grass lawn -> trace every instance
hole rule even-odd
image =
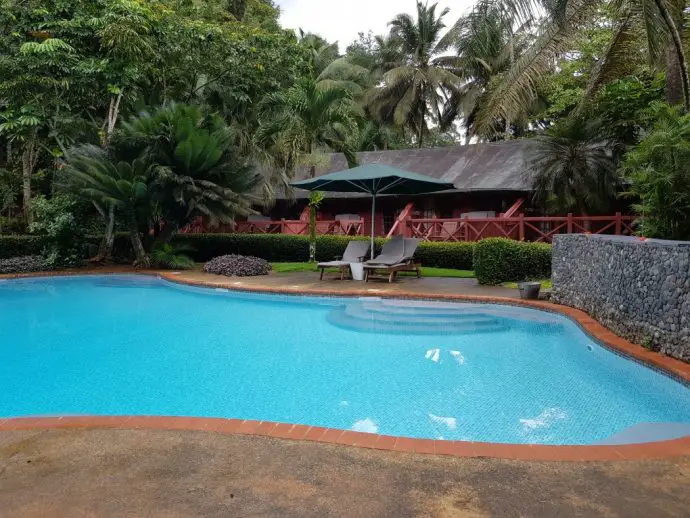
[[[474,278],[474,271],[426,267],[422,267],[422,276],[427,277],[466,278]],[[298,272],[317,272],[318,270],[314,263],[272,263],[273,271],[279,274]],[[399,275],[415,275],[415,272],[400,272]]]
[[[544,289],[551,289],[552,287],[552,283],[551,279],[546,279],[548,280],[534,281],[535,282],[541,282],[541,288]],[[502,284],[503,287],[509,288],[518,289],[518,283],[516,282],[507,282]]]

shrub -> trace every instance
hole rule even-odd
[[[9,235],[5,236],[0,236],[0,259],[9,258],[20,256],[28,256],[40,254],[43,249],[46,245],[46,237],[44,236]]]
[[[40,196],[33,200],[32,205],[35,212],[35,221],[31,225],[31,232],[42,233],[46,235],[46,245],[42,253],[47,266],[52,269],[54,268],[75,266],[81,263],[83,252],[83,235],[78,221],[74,216],[73,211],[76,203],[74,199],[68,195],[60,193],[50,199]]]
[[[233,255],[219,256],[206,263],[204,270],[208,273],[219,275],[244,277],[249,276],[267,275],[271,269],[270,265],[266,260],[250,256]]]
[[[158,268],[183,270],[190,269],[194,266],[194,261],[182,252],[189,252],[192,250],[182,249],[166,243],[153,249],[151,256],[151,265]]]
[[[173,241],[174,245],[186,245],[195,250],[192,256],[196,261],[203,262],[221,255],[230,254],[249,255],[259,257],[271,262],[305,262],[309,260],[309,238],[305,236],[275,234],[270,235],[230,234],[183,234],[175,237]],[[473,243],[434,243],[424,242],[419,245],[416,256],[424,266],[472,270]],[[316,257],[317,261],[328,261],[342,255],[351,239],[366,240],[366,237],[351,238],[346,236],[321,236],[317,238]],[[385,240],[381,238],[376,238],[376,248],[379,252]]]
[[[533,279],[541,279],[551,276],[551,244],[520,242],[502,238],[489,238],[475,244],[473,261],[475,274],[480,284],[496,285],[508,281],[521,281]]]
[[[415,258],[421,262],[423,266],[466,270],[473,270],[473,254],[475,243],[469,242],[421,242],[415,254]]]
[[[27,232],[27,224],[23,218],[13,217],[0,216],[0,234],[23,234]]]
[[[683,114],[681,110],[662,104],[654,103],[650,111],[657,119],[652,129],[639,144],[628,152],[625,158],[623,172],[630,181],[628,195],[639,201],[632,206],[636,212],[643,216],[640,221],[642,234],[649,237],[678,240],[690,240],[690,175],[687,170],[690,159],[690,114]]]
[[[0,274],[4,274],[27,273],[39,271],[44,271],[48,269],[43,258],[39,255],[30,255],[26,256],[20,256],[4,259],[0,259]]]

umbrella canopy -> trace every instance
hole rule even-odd
[[[347,192],[359,192],[373,195],[386,194],[408,195],[423,194],[454,189],[454,184],[439,180],[423,175],[406,171],[390,166],[379,164],[367,164],[350,169],[321,176],[311,179],[293,182],[292,186],[302,189],[312,191]]]
[[[311,179],[293,182],[290,184],[294,187],[310,191],[347,192],[358,192],[370,194],[372,198],[371,247],[371,257],[374,258],[374,243],[375,203],[377,195],[409,195],[424,194],[455,189],[453,184],[439,180],[423,175],[406,171],[390,166],[379,164],[367,164],[350,169],[321,176]]]

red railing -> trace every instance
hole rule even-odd
[[[279,234],[308,235],[309,231],[309,222],[298,220],[281,220],[279,221],[251,221],[237,222],[234,231],[238,233],[261,234]],[[364,219],[358,220],[345,220],[317,221],[316,226],[317,235],[344,235],[357,236],[364,235]]]
[[[575,216],[571,215],[552,217],[527,217],[523,216],[462,219],[409,219],[405,221],[404,235],[430,241],[461,242],[478,240],[489,237],[503,237],[511,239],[539,242],[551,242],[554,235],[561,234],[578,233],[632,235],[635,216],[624,216],[619,213],[613,216]]]

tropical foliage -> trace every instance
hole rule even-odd
[[[551,211],[602,212],[626,202],[645,215],[644,232],[676,236],[670,215],[656,220],[649,188],[670,182],[682,201],[685,173],[651,156],[651,147],[665,157],[683,156],[682,120],[690,105],[686,58],[687,34],[684,4],[671,0],[566,0],[562,1],[480,0],[460,18],[432,3],[417,2],[412,13],[392,13],[386,34],[363,33],[346,47],[313,33],[282,29],[277,5],[271,0],[73,0],[6,0],[0,3],[0,233],[31,228],[37,233],[52,232],[41,219],[42,204],[67,191],[74,203],[61,206],[78,220],[98,221],[104,235],[94,261],[111,259],[117,231],[128,231],[140,264],[148,264],[152,253],[174,255],[165,245],[181,229],[200,218],[210,225],[231,223],[235,217],[261,210],[278,192],[290,194],[287,184],[301,167],[313,176],[331,153],[343,153],[352,167],[360,151],[455,145],[516,138],[535,138],[527,168],[534,182],[536,206]],[[70,262],[61,251],[54,261]],[[623,203],[619,197],[621,189],[630,194]],[[666,101],[664,109],[647,107]]]
[[[642,231],[646,236],[670,239],[690,240],[690,166],[690,114],[681,114],[679,109],[656,103],[650,109],[656,122],[637,147],[631,150],[626,157],[623,170],[631,182],[629,193],[637,201],[635,208],[642,216]]]

